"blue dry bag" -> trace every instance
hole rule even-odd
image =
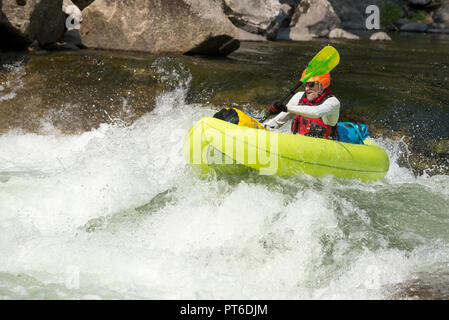
[[[368,126],[364,124],[356,124],[349,122],[337,122],[337,140],[347,143],[360,144],[364,144],[363,142],[369,135]]]

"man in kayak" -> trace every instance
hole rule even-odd
[[[312,77],[304,84],[305,88],[305,92],[299,92],[294,95],[286,105],[284,105],[277,101],[269,108],[268,112],[272,115],[278,115],[263,124],[267,130],[276,129],[282,126],[288,121],[293,119],[291,130],[293,134],[300,134],[313,137],[331,139],[335,136],[337,123],[339,119],[340,107],[340,101],[327,89],[331,81],[330,74],[327,73],[320,76]],[[301,80],[306,73],[306,69],[302,75]]]

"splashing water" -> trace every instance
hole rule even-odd
[[[425,281],[429,274],[444,276],[448,266],[449,176],[416,176],[405,165],[408,150],[405,142],[379,138],[375,141],[388,152],[391,162],[390,171],[383,181],[368,183],[332,178],[258,176],[255,172],[242,177],[214,176],[203,179],[184,163],[181,152],[184,135],[196,121],[215,112],[200,105],[186,104],[185,100],[191,77],[182,65],[174,65],[169,59],[155,61],[153,66],[175,89],[158,97],[155,109],[127,127],[119,123],[102,125],[97,129],[77,135],[63,135],[49,129],[46,135],[27,134],[12,130],[0,137],[0,297],[6,299],[86,299],[135,298],[158,299],[386,299],[395,297],[406,282]]]
[[[23,88],[24,84],[21,78],[26,74],[24,70],[22,61],[19,61],[13,64],[8,64],[4,66],[5,70],[4,74],[8,76],[2,81],[3,85],[0,85],[0,103],[7,100],[13,99],[17,95],[17,91]]]

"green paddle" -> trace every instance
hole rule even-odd
[[[305,83],[311,78],[317,76],[322,75],[329,72],[335,68],[339,64],[340,60],[340,56],[338,52],[334,47],[330,46],[326,46],[309,62],[306,73],[303,79],[282,98],[281,103],[283,104],[295,94],[296,90]],[[260,120],[258,120],[262,123],[269,117],[267,116]]]

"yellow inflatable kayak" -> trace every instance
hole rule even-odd
[[[326,175],[332,175],[349,179],[358,179],[362,181],[373,181],[383,179],[389,168],[389,158],[385,151],[369,139],[364,140],[364,145],[346,143],[330,140],[270,131],[240,126],[213,117],[205,117],[198,121],[189,131],[185,137],[183,149],[184,157],[187,163],[192,164],[203,172],[207,172],[211,169],[234,173],[240,172],[242,167],[255,169],[264,174],[289,175],[307,174],[318,177]]]

